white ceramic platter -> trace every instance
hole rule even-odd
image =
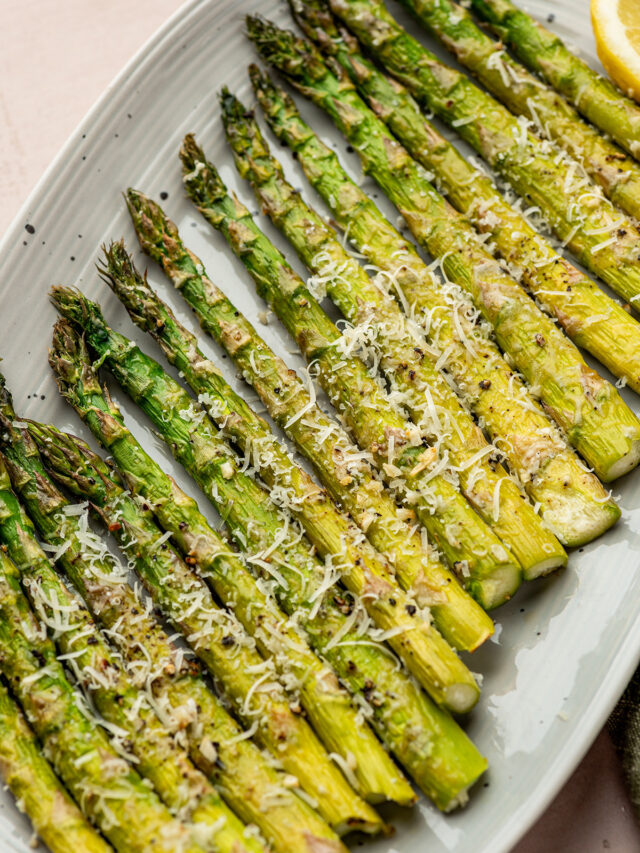
[[[243,34],[243,13],[260,12],[287,23],[286,6],[277,0],[194,0],[179,11],[125,69],[79,127],[26,203],[0,247],[0,355],[19,412],[85,434],[75,415],[59,399],[45,358],[55,315],[47,300],[47,289],[54,282],[75,283],[102,302],[108,319],[156,355],[153,345],[134,328],[115,299],[97,279],[93,267],[100,242],[124,235],[139,255],[120,193],[131,184],[157,198],[166,193],[165,209],[178,223],[186,241],[203,259],[209,273],[254,323],[262,309],[247,275],[218,235],[211,232],[183,197],[177,153],[182,135],[193,130],[230,185],[255,208],[250,190],[236,176],[218,121],[217,92],[225,83],[248,102],[251,98],[245,66],[256,57]],[[568,570],[521,590],[514,601],[495,615],[501,627],[497,642],[488,643],[470,662],[473,669],[484,674],[484,694],[468,725],[469,733],[489,759],[491,769],[472,793],[467,809],[445,818],[423,800],[413,811],[389,814],[398,829],[394,839],[364,843],[362,853],[444,853],[498,853],[509,850],[547,806],[592,742],[634,669],[640,648],[638,551],[640,547],[640,472],[615,485],[624,513],[618,527],[590,547],[572,555]],[[595,63],[586,0],[532,0],[529,8],[543,19],[553,11],[555,27]],[[8,794],[0,794],[0,851],[28,851],[29,828]],[[194,490],[132,405],[115,392],[135,432],[187,489]],[[359,178],[358,162],[321,114],[298,98],[305,114]],[[293,366],[299,365],[284,334],[274,321],[262,330],[271,345]],[[190,326],[192,320],[157,268],[150,268],[151,281]],[[316,205],[295,163],[278,147],[290,177]],[[236,382],[226,362],[205,339],[202,345]],[[394,7],[420,38],[419,29]],[[630,392],[626,398],[637,408],[638,400]]]

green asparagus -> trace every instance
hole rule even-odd
[[[258,293],[276,313],[298,345],[332,403],[338,410],[363,451],[371,453],[380,474],[404,503],[414,509],[421,523],[433,536],[452,567],[459,567],[462,583],[486,610],[509,599],[520,583],[521,573],[518,563],[492,531],[472,509],[457,489],[457,478],[432,437],[408,422],[405,416],[367,371],[363,362],[349,354],[350,346],[285,259],[257,227],[247,209],[236,199],[229,196],[213,166],[207,162],[191,136],[187,137],[181,150],[185,183],[189,195],[212,226],[220,230],[254,279]]]
[[[105,463],[80,440],[60,432],[54,427],[29,422],[31,430],[52,475],[79,497],[88,499],[99,508],[107,526],[113,531],[123,551],[130,559],[151,595],[218,679],[227,681],[231,670],[237,670],[236,679],[240,683],[243,670],[266,681],[274,679],[274,662],[284,681],[291,684],[295,696],[308,711],[310,720],[326,745],[338,758],[338,766],[353,766],[354,771],[369,759],[375,760],[381,747],[366,724],[358,715],[332,673],[309,653],[305,657],[295,654],[296,636],[290,641],[293,647],[281,642],[262,642],[271,666],[260,660],[234,616],[218,609],[204,582],[182,561],[160,533],[150,516],[111,475]],[[358,799],[344,782],[336,784],[335,776],[322,781],[332,783],[344,802],[342,809],[326,810],[337,825],[373,832],[381,831],[382,823],[373,810]],[[236,701],[239,714],[260,726],[265,715],[264,704],[255,700],[250,708],[249,690],[236,689],[236,694],[226,691]],[[258,738],[269,744],[269,737]],[[325,683],[327,688],[324,696],[321,691]],[[279,694],[272,686],[271,694]],[[225,658],[222,664],[216,658]]]
[[[546,408],[602,480],[611,480],[634,468],[640,460],[640,422],[622,400],[617,391],[586,364],[578,351],[483,247],[466,219],[454,211],[428,182],[422,169],[406,152],[356,94],[345,73],[338,79],[324,62],[312,44],[259,19],[251,18],[248,24],[250,36],[265,59],[280,68],[294,84],[326,110],[355,147],[366,171],[375,178],[401,211],[417,240],[441,262],[444,273],[470,294],[478,310],[492,323],[500,347],[507,353],[539,395]]]
[[[417,103],[403,86],[379,71],[374,64],[360,53],[354,38],[344,31],[339,32],[323,0],[289,0],[296,10],[296,18],[311,38],[338,60],[367,102],[414,158],[435,175],[438,188],[461,213],[466,213],[477,230],[491,234],[497,249],[512,273],[536,298],[547,313],[552,315],[576,344],[593,355],[612,372],[640,393],[640,324],[616,301],[609,297],[585,275],[557,252],[530,224],[529,220],[507,202],[484,173],[477,171],[424,117]],[[640,200],[640,192],[634,190],[633,197]]]
[[[185,339],[186,330],[180,328],[172,315],[167,315],[160,326],[156,325],[157,334],[180,339],[181,347],[172,362],[178,364],[185,377],[208,408],[221,429],[237,438],[243,454],[252,454],[254,466],[273,494],[275,489],[288,496],[286,501],[295,517],[300,518],[311,539],[332,562],[333,569],[341,575],[350,570],[343,564],[351,559],[364,578],[368,574],[372,581],[380,580],[386,584],[390,579],[384,565],[371,559],[375,553],[357,528],[340,513],[324,491],[319,490],[311,478],[283,451],[266,426],[228,387],[214,367],[199,351],[195,339]],[[133,319],[138,319],[140,293],[145,291],[145,286],[122,247],[113,247],[107,256],[107,280],[129,308],[134,303],[136,307],[131,312]],[[428,634],[430,665],[435,678],[442,684],[452,683],[456,677],[463,683],[464,675],[457,667],[458,659],[436,630],[432,627]],[[405,600],[400,589],[392,593],[399,609],[410,607],[412,602]],[[326,538],[332,532],[333,543],[329,539],[329,547],[317,538],[318,527]],[[409,620],[396,619],[397,626],[404,624],[404,630],[413,630]],[[235,398],[234,416],[230,416],[229,397]],[[345,555],[341,550],[351,537],[352,547]],[[355,581],[360,585],[356,592],[365,589],[361,581]],[[369,611],[375,616],[375,607]]]
[[[146,573],[143,579],[175,623],[185,632],[187,641],[210,670],[222,683],[234,702],[234,707],[250,725],[258,719],[256,736],[300,783],[315,801],[324,819],[338,827],[362,823],[363,827],[381,825],[376,815],[352,790],[338,769],[331,761],[305,720],[295,714],[277,680],[273,666],[259,655],[232,614],[216,606],[206,587],[194,577],[188,579],[188,571],[158,532],[154,541],[147,544],[147,559],[138,558],[138,550],[133,556],[137,571]],[[179,766],[180,753],[172,758],[167,747],[168,737],[163,739],[164,728],[147,713],[140,711],[140,750],[135,751],[136,757],[150,763],[139,765],[171,806],[177,808],[196,803],[194,792],[181,793],[185,782],[197,783],[208,793],[200,774],[183,761]],[[127,732],[126,708],[134,708],[138,692],[119,682],[109,692],[123,697],[113,710],[113,697],[101,695],[107,690],[99,684],[92,685],[92,692],[102,716],[121,714],[117,724]],[[123,519],[118,530],[126,539],[133,534]],[[186,802],[181,804],[170,802],[170,797],[186,796]],[[156,754],[152,755],[150,737],[157,740]],[[84,669],[91,673],[98,670],[95,664]],[[0,528],[0,537],[8,543],[4,529]],[[130,735],[135,749],[137,745],[135,733]],[[65,653],[78,649],[75,642]],[[117,518],[111,518],[110,527],[116,526]],[[98,653],[96,643],[88,651]],[[328,838],[334,838],[333,833],[326,827]],[[166,754],[163,758],[159,753],[163,748]],[[63,592],[56,592],[59,601]]]
[[[191,397],[154,361],[143,353],[126,338],[108,327],[98,305],[72,290],[58,287],[53,290],[54,301],[60,312],[90,335],[89,346],[104,356],[111,371],[127,391],[154,421],[172,447],[172,452],[184,464],[201,460],[198,474],[207,478],[208,490],[215,498],[220,489],[219,480],[232,482],[233,487],[264,506],[264,515],[272,519],[267,557],[283,536],[296,539],[293,520],[286,510],[281,512],[257,482],[238,468],[236,457],[223,436],[203,411],[196,408]],[[442,656],[440,643],[434,649],[433,630],[429,622],[414,615],[414,604],[384,571],[384,566],[367,559],[365,548],[357,550],[358,540],[354,538],[351,553],[355,553],[352,563],[345,559],[338,538],[337,547],[322,554],[328,568],[346,582],[354,595],[362,598],[365,609],[380,631],[389,635],[389,643],[411,671],[440,704],[459,712],[471,709],[477,700],[479,691],[473,676],[451,649],[445,645],[447,657]],[[166,407],[170,405],[173,416],[171,423],[167,423]],[[337,539],[331,529],[324,529],[323,536]],[[300,552],[306,564],[306,545],[300,543]],[[260,564],[267,562],[263,555],[251,558]],[[182,439],[183,447],[176,438],[168,438],[173,432]]]
[[[92,717],[80,694],[72,688],[56,655],[56,648],[46,636],[40,622],[35,618],[21,589],[18,570],[0,547],[0,668],[23,708],[27,718],[42,744],[56,772],[90,821],[98,826],[119,853],[147,853],[165,851],[203,851],[198,845],[190,842],[188,827],[173,817],[154,792],[119,753]],[[68,623],[68,613],[59,610],[58,628],[64,629]],[[0,479],[7,478],[2,469]]]
[[[579,261],[629,302],[640,296],[640,233],[631,220],[620,213],[589,178],[582,175],[575,161],[561,162],[556,148],[528,131],[528,119],[515,116],[461,73],[444,64],[399,26],[389,14],[381,0],[330,0],[332,9],[390,72],[406,85],[424,109],[432,111],[443,121],[448,124],[490,164],[532,208],[539,208],[548,224]],[[426,12],[432,0],[401,0],[412,11]]]
[[[152,687],[155,706],[161,709],[162,719],[190,751],[193,760],[216,784],[231,807],[247,822],[256,824],[279,853],[309,853],[309,844],[330,842],[325,825],[290,788],[291,777],[283,781],[209,689],[200,674],[198,666],[171,645],[162,629],[139,602],[122,576],[121,569],[105,551],[102,542],[95,542],[83,528],[84,516],[78,516],[44,471],[37,448],[26,430],[13,425],[15,415],[10,395],[0,381],[0,423],[13,482],[44,540],[60,553],[59,561],[127,661],[135,683],[142,688]],[[238,852],[237,821],[228,820],[216,837],[220,850]],[[63,364],[71,371],[70,360],[79,341],[59,328],[60,335],[56,337],[58,365],[62,371],[60,348],[65,352]],[[263,848],[259,841],[247,835],[241,848],[256,853]],[[335,840],[332,850],[341,851],[341,845]]]
[[[105,398],[90,368],[80,371],[87,354],[81,348],[75,357],[69,357],[77,340],[59,324],[56,337],[64,340],[64,349],[58,344],[51,358],[63,392],[122,468],[122,474],[133,495],[143,497],[160,522],[174,537],[188,564],[195,564],[218,596],[231,610],[254,638],[265,656],[272,657],[284,681],[302,684],[303,702],[306,692],[310,719],[314,720],[324,707],[327,714],[333,713],[344,727],[340,738],[334,723],[319,717],[315,728],[329,738],[328,745],[350,765],[359,790],[371,801],[393,800],[404,805],[412,804],[415,798],[410,786],[364,724],[354,713],[348,698],[331,671],[312,654],[300,633],[289,624],[272,599],[266,597],[241,560],[214,531],[200,512],[195,501],[184,493],[144,451],[124,425],[120,413],[111,401]],[[379,822],[367,814],[371,827],[363,821],[362,829],[379,829]],[[117,490],[116,484],[105,481],[101,489]],[[76,451],[76,458],[81,461],[84,447]],[[135,514],[137,508],[129,506],[128,511]],[[351,826],[356,826],[354,814]]]
[[[239,546],[254,551],[249,563],[261,574],[262,588],[275,594],[284,610],[304,628],[313,647],[329,662],[349,689],[360,698],[357,702],[383,739],[422,788],[444,810],[460,803],[467,788],[481,775],[487,764],[451,717],[434,705],[400,669],[396,658],[368,630],[369,619],[360,603],[346,592],[331,588],[331,565],[322,565],[310,552],[286,517],[274,514],[256,482],[235,472],[232,477],[215,475],[210,453],[202,453],[202,446],[211,447],[210,431],[205,436],[195,423],[189,423],[187,436],[180,428],[178,414],[185,406],[164,390],[143,371],[140,379],[148,404],[128,379],[126,367],[132,352],[127,343],[122,353],[111,333],[105,336],[89,322],[89,317],[80,312],[75,314],[102,358],[114,369],[122,384],[151,415],[151,403],[164,417],[153,420],[178,457],[211,499]],[[94,429],[104,419],[88,418]],[[141,364],[138,353],[135,373],[140,373]],[[94,394],[89,410],[95,411],[96,398]],[[98,409],[107,410],[106,400]],[[227,454],[223,462],[232,463]]]
[[[330,499],[281,447],[267,426],[225,382],[215,367],[198,349],[196,339],[179,325],[167,307],[162,305],[138,274],[122,245],[112,247],[108,253],[103,275],[128,308],[133,319],[145,328],[152,328],[156,337],[160,337],[172,363],[177,365],[222,431],[235,439],[246,459],[251,458],[254,467],[273,495],[276,491],[287,495],[286,502],[294,516],[300,518],[314,542],[318,541],[315,531],[319,527],[325,536],[335,529],[333,551],[325,545],[320,547],[332,563],[333,569],[342,575],[345,556],[340,552],[338,542],[347,542],[349,535],[359,547],[352,549],[354,564],[367,570],[373,548],[363,549],[362,533],[338,511]],[[456,670],[450,663],[453,652],[433,627],[429,633],[430,655],[436,675],[442,683],[451,682]],[[147,305],[153,301],[162,314],[161,323],[140,321],[140,294]],[[385,581],[388,577],[385,566],[385,574],[378,575]],[[401,590],[400,595],[398,605],[403,603]]]
[[[356,341],[364,339],[364,346],[372,347],[390,387],[400,398],[415,424],[428,435],[440,437],[441,445],[449,454],[463,492],[476,511],[516,556],[526,577],[535,577],[566,564],[566,554],[554,535],[545,528],[529,503],[522,500],[520,490],[491,455],[494,449],[486,441],[481,431],[464,409],[445,378],[423,354],[429,350],[424,336],[408,323],[394,299],[374,284],[360,264],[345,250],[335,234],[285,179],[280,165],[271,155],[254,119],[237,99],[225,92],[222,99],[223,121],[240,173],[251,182],[262,208],[289,239],[299,256],[353,326],[350,330]]]
[[[113,850],[92,827],[76,806],[44,757],[32,731],[4,684],[0,681],[0,773],[6,786],[16,798],[18,808],[26,814],[39,838],[44,842],[52,853],[66,853],[70,850],[86,853],[108,853]]]
[[[238,366],[244,377],[257,391],[271,415],[311,462],[334,499],[355,519],[374,546],[392,562],[401,585],[413,595],[420,606],[429,607],[439,630],[456,649],[476,649],[492,632],[492,622],[435,557],[424,532],[409,526],[407,519],[416,520],[412,511],[398,508],[374,476],[368,457],[352,444],[345,431],[318,407],[308,388],[269,348],[249,322],[206,276],[201,261],[183,245],[176,227],[156,204],[141,194],[130,191],[128,195],[129,210],[142,248],[159,263],[196,313],[204,329],[216,339]]]
[[[292,99],[253,66],[250,70],[254,91],[277,138],[291,147],[310,182],[330,208],[335,220],[356,247],[380,272],[381,283],[395,296],[409,317],[420,323],[428,336],[430,349],[454,378],[469,404],[534,503],[538,504],[545,521],[565,545],[579,546],[601,534],[619,518],[619,511],[595,476],[586,471],[538,406],[532,402],[519,378],[503,359],[494,343],[479,332],[466,297],[449,283],[444,289],[410,243],[383,216],[373,201],[351,180],[336,156],[302,120]]]
[[[430,32],[439,39],[453,53],[460,64],[468,69],[491,94],[501,102],[515,115],[526,116],[535,135],[551,140],[567,152],[602,189],[612,202],[637,220],[640,215],[640,166],[614,143],[602,136],[596,128],[584,121],[572,106],[563,98],[507,55],[502,44],[494,40],[476,25],[468,11],[455,1],[412,0],[406,3]]]
[[[5,466],[0,471],[0,540],[20,572],[32,605],[42,620],[55,634],[58,648],[100,713],[120,739],[126,741],[126,750],[135,757],[137,770],[152,783],[159,796],[171,811],[198,826],[198,836],[202,835],[202,846],[196,845],[193,850],[208,850],[217,845],[216,833],[229,822],[233,824],[234,816],[223,803],[212,785],[194,766],[158,718],[144,695],[125,673],[118,658],[109,647],[87,611],[76,597],[70,594],[53,569],[37,541],[34,527],[13,492]],[[237,821],[233,844],[241,843],[243,828]]]
[[[640,106],[624,94],[606,78],[596,72],[569,50],[558,36],[550,32],[509,0],[471,0],[472,7],[481,17],[492,25],[501,38],[531,70],[539,74],[574,105],[576,109],[636,158],[640,158]]]

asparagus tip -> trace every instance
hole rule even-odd
[[[124,283],[142,278],[136,269],[131,256],[128,252],[123,239],[109,243],[108,247],[104,243],[102,247],[103,259],[99,260],[96,266],[99,274],[103,281],[109,285],[111,289],[117,292],[117,283]]]
[[[328,48],[331,44],[331,39],[339,35],[334,18],[327,4],[322,0],[288,0],[292,16],[303,32],[310,38]]]
[[[253,112],[245,107],[235,94],[231,93],[226,85],[221,91],[219,95],[219,99],[222,112],[222,116],[225,127],[228,120],[238,121],[244,118],[253,118]]]
[[[295,105],[291,96],[280,87],[278,87],[268,74],[261,69],[257,64],[253,63],[249,66],[249,75],[254,94],[263,109],[266,118],[277,136],[279,127],[273,120],[277,115],[279,107],[283,105],[288,111],[297,112]]]
[[[180,151],[183,173],[183,182],[189,196],[200,209],[206,207],[208,200],[222,198],[227,195],[227,190],[215,167],[207,160],[203,151],[196,142],[193,134],[186,134]]]
[[[260,86],[266,83],[267,78],[258,65],[259,64],[251,62],[248,67],[248,73],[253,87]]]
[[[10,421],[14,420],[15,415],[12,396],[6,384],[5,376],[0,372],[0,415],[6,418]]]
[[[96,489],[100,488],[101,482],[107,482],[111,473],[107,465],[90,447],[82,438],[60,430],[53,425],[45,424],[29,419],[25,419],[29,434],[35,443],[49,474],[59,483],[75,493],[90,496]]]
[[[278,27],[270,21],[260,16],[248,15],[246,18],[247,34],[261,56],[268,64],[272,64],[287,73],[293,74],[300,65],[304,63],[309,64],[312,58],[312,45],[299,38],[292,32]]]
[[[52,344],[49,353],[49,363],[54,373],[60,393],[67,399],[74,395],[72,390],[79,384],[88,390],[100,392],[100,386],[91,362],[88,350],[83,336],[68,319],[63,318],[58,320],[54,326]]]

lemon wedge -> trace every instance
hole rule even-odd
[[[598,55],[603,65],[610,76],[623,92],[640,102],[640,0],[591,0],[591,16]]]

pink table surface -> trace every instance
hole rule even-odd
[[[4,231],[52,158],[106,86],[149,36],[182,4],[179,0],[5,0],[1,3],[0,56],[0,234]],[[511,853],[599,853],[604,850],[620,853],[640,852],[640,836],[622,782],[620,766],[607,733],[602,733],[553,804]]]

